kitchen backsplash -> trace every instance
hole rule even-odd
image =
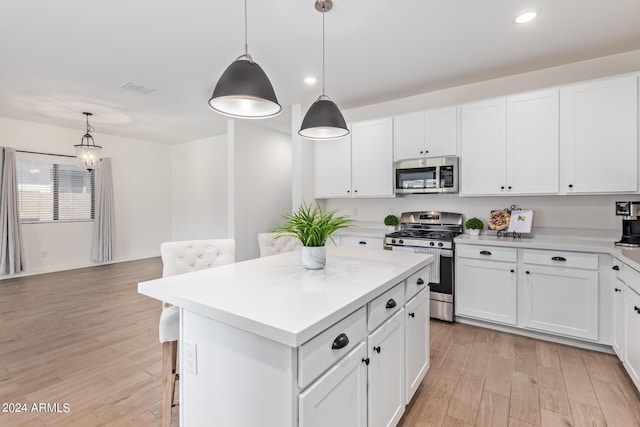
[[[438,194],[434,195],[411,195],[400,198],[378,199],[328,199],[321,202],[326,209],[338,209],[343,214],[351,215],[358,221],[365,223],[382,223],[384,217],[389,214],[399,215],[406,211],[433,210],[457,212],[463,213],[466,218],[475,216],[483,220],[485,227],[491,210],[507,208],[515,204],[518,208],[535,210],[534,223],[534,233],[536,228],[551,229],[570,229],[601,230],[597,233],[619,233],[621,226],[621,218],[615,215],[615,202],[625,200],[640,200],[640,195],[565,196],[471,197],[460,197],[456,195]]]

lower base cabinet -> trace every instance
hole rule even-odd
[[[625,284],[621,280],[616,279],[612,292],[614,293],[613,300],[613,325],[612,348],[620,360],[624,360],[624,335],[623,327],[624,321],[623,317],[624,311],[624,295],[627,291]]]
[[[405,403],[408,405],[427,372],[429,368],[430,357],[429,350],[429,320],[430,316],[429,309],[429,293],[426,289],[419,293],[405,304]]]
[[[299,396],[299,427],[353,426],[358,427],[367,427],[367,367],[364,361],[367,356],[366,342],[363,342],[327,372]]]
[[[636,386],[640,391],[640,294],[635,293],[632,289],[626,288],[623,294],[623,310],[622,319],[623,342],[624,348],[622,361],[625,368]]]
[[[403,348],[404,336],[404,309],[401,309],[372,333],[369,335],[368,344],[368,418],[370,427],[384,427],[396,425],[404,412],[405,405],[404,398],[404,353]],[[328,426],[341,424],[324,424]]]

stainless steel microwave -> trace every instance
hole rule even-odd
[[[458,193],[458,157],[440,157],[438,158],[424,158],[399,161],[394,163],[395,179],[395,191],[396,195],[412,194],[435,193]]]

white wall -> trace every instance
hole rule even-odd
[[[640,195],[590,196],[521,196],[461,198],[456,195],[412,195],[403,198],[387,199],[334,199],[323,202],[327,209],[339,209],[346,214],[353,215],[357,220],[379,222],[389,213],[399,214],[404,211],[421,210],[438,210],[464,213],[466,217],[476,216],[486,221],[491,210],[516,205],[523,208],[535,208],[534,227],[610,230],[615,233],[620,231],[621,219],[615,216],[614,205],[615,200],[640,200]],[[624,53],[511,76],[422,94],[410,97],[349,110],[343,112],[348,121],[359,121],[450,105],[454,105],[514,93],[640,70],[640,50]]]
[[[94,133],[96,144],[103,146],[103,156],[112,158],[115,213],[115,234],[114,249],[116,262],[159,255],[160,242],[171,239],[171,210],[170,195],[167,189],[171,186],[170,146],[150,142]],[[90,261],[90,252],[92,223],[44,223],[40,224],[24,224],[22,228],[24,244],[26,274],[55,271],[88,266],[97,264]],[[82,128],[69,129],[4,118],[0,118],[0,145],[24,150],[74,155],[73,145],[79,143],[84,132]],[[46,258],[41,257],[46,251]]]
[[[214,137],[175,145],[171,146],[172,182],[171,190],[172,200],[172,240],[181,240],[223,238],[228,237],[227,222],[227,187],[228,183],[227,152],[227,139],[226,135]]]
[[[233,128],[229,133],[229,152],[233,154],[233,181],[230,193],[230,202],[233,206],[233,219],[234,237],[236,241],[236,260],[240,261],[258,257],[257,233],[267,231],[281,223],[283,214],[291,212],[292,187],[291,183],[292,163],[292,144],[290,135],[258,127],[241,120],[234,120],[230,124]]]

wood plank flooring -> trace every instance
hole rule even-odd
[[[162,266],[159,258],[0,281],[0,404],[27,404],[28,413],[0,413],[0,426],[160,426],[161,346],[156,335],[161,303],[137,293],[137,282],[160,277]],[[431,321],[431,367],[400,423],[401,427],[450,426],[514,427],[519,426],[608,426],[613,427],[640,426],[640,396],[616,358],[612,356],[466,325]],[[33,403],[51,404],[40,411],[31,411]],[[178,426],[178,410],[174,407],[172,425]]]

